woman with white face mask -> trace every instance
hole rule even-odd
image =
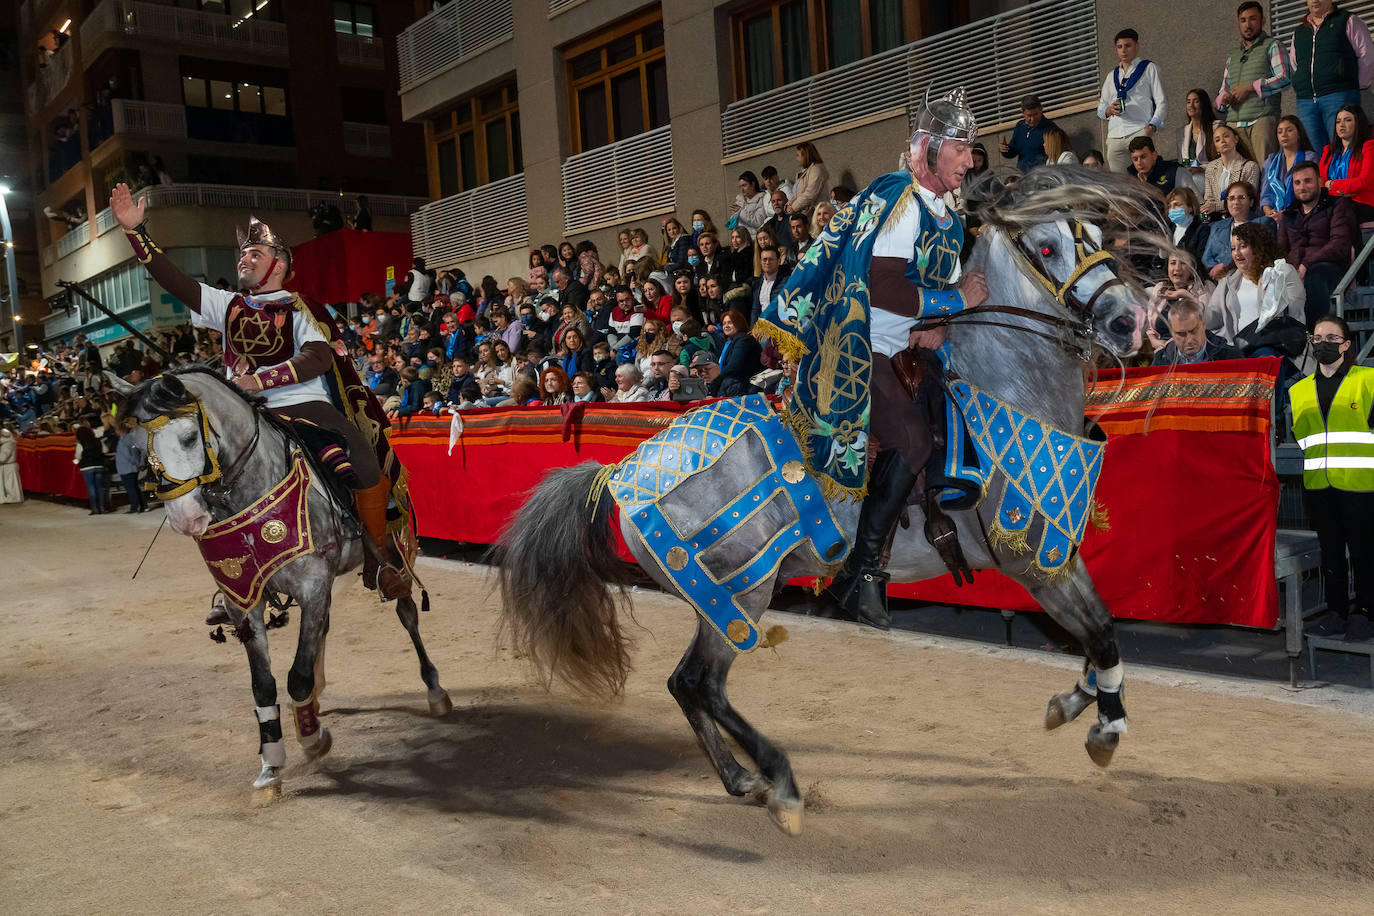
[[[1310,523],[1319,540],[1327,613],[1307,632],[1328,637],[1344,636],[1347,641],[1364,641],[1374,636],[1374,526],[1370,521],[1374,514],[1374,370],[1354,364],[1355,346],[1349,326],[1337,315],[1326,315],[1317,321],[1312,334],[1312,352],[1319,368],[1311,375],[1296,382],[1290,390],[1294,436],[1304,455],[1304,497]],[[1348,586],[1350,569],[1354,570],[1355,600],[1352,608]]]
[[[1200,216],[1197,198],[1191,188],[1177,187],[1166,198],[1166,215],[1172,230],[1172,240],[1174,245],[1189,252],[1200,266],[1203,254],[1209,235],[1209,229]]]

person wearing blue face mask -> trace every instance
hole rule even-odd
[[[1190,187],[1175,187],[1166,198],[1166,215],[1172,228],[1172,239],[1175,246],[1184,250],[1193,256],[1200,271],[1203,255],[1209,235],[1209,226],[1200,219],[1198,199]]]
[[[698,209],[691,212],[691,235],[692,247],[697,247],[701,234],[707,232],[715,234],[717,230],[709,213],[704,210]]]

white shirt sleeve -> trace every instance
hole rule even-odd
[[[207,328],[223,332],[228,307],[237,294],[232,291],[223,290],[201,283],[200,312],[192,312],[192,326]]]
[[[1149,71],[1146,75],[1150,83],[1151,95],[1154,105],[1154,113],[1149,119],[1149,123],[1153,125],[1158,129],[1162,129],[1166,119],[1166,99],[1158,66],[1152,61],[1149,66]]]
[[[293,327],[297,352],[305,343],[313,341],[330,343],[319,331],[313,319],[301,309],[296,309],[293,320]]]

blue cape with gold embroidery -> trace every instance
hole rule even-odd
[[[754,335],[772,341],[785,358],[799,361],[796,390],[786,418],[802,444],[807,465],[819,480],[827,498],[843,495],[861,499],[866,489],[868,433],[872,355],[869,337],[870,303],[867,281],[873,248],[881,226],[907,206],[917,205],[913,176],[904,170],[879,177],[842,208],[804,254],[779,295],[755,325]]]

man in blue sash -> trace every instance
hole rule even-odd
[[[915,180],[914,206],[891,208],[874,241],[868,275],[871,312],[869,331],[872,356],[870,431],[881,447],[872,469],[852,552],[829,590],[840,607],[857,620],[885,629],[888,624],[886,585],[889,578],[880,560],[892,531],[932,451],[932,434],[925,415],[895,374],[890,358],[910,346],[919,319],[942,316],[981,305],[988,297],[986,278],[977,270],[960,278],[964,231],[958,215],[946,205],[945,194],[960,187],[965,172],[972,167],[971,145],[978,135],[975,115],[965,104],[962,90],[924,105],[911,140],[908,168]]]

